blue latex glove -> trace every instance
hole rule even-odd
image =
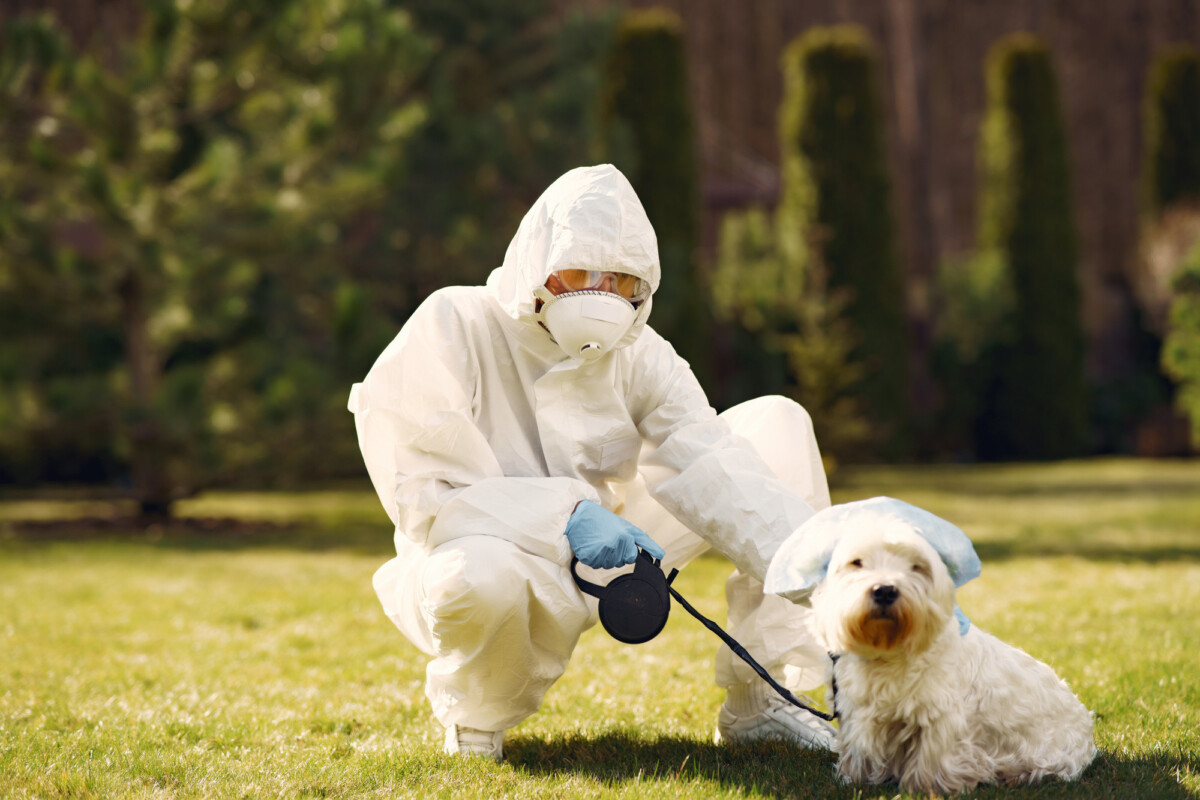
[[[631,564],[636,560],[639,546],[656,559],[662,559],[666,552],[654,542],[644,531],[598,504],[584,499],[578,503],[567,524],[565,534],[576,557],[584,564],[590,567],[606,569]]]

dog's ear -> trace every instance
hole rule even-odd
[[[961,586],[981,573],[981,564],[970,540],[958,527],[923,509],[890,497],[877,497],[870,499],[832,506],[817,513],[798,528],[780,547],[772,558],[764,582],[764,591],[782,596],[794,602],[806,600],[812,590],[826,575],[834,549],[844,531],[851,526],[893,525],[899,522],[910,528],[929,542],[944,563],[956,587]]]
[[[830,507],[820,511],[795,530],[784,542],[772,557],[764,581],[764,592],[780,595],[793,602],[799,602],[807,600],[812,591],[824,578],[827,572],[834,549],[845,525],[850,521],[853,511],[847,512],[847,504]]]

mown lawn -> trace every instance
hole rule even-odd
[[[715,637],[677,608],[661,637],[640,647],[621,646],[593,628],[541,713],[510,732],[505,764],[452,760],[440,755],[441,728],[429,716],[423,695],[423,659],[384,620],[369,585],[372,572],[390,551],[390,531],[370,489],[285,494],[207,496],[182,505],[191,524],[147,532],[61,521],[107,510],[83,500],[33,498],[0,500],[0,797],[833,797],[896,797],[897,787],[842,787],[832,779],[832,757],[773,745],[721,749],[710,742],[720,693],[711,682]],[[1100,757],[1078,784],[980,789],[973,796],[991,798],[1198,798],[1200,786],[1200,463],[1113,460],[1036,466],[894,468],[844,471],[834,492],[839,502],[883,493],[916,503],[959,523],[977,543],[985,573],[960,593],[961,604],[976,623],[1053,665],[1095,713]],[[726,562],[706,556],[685,570],[674,585],[702,611],[720,621]]]

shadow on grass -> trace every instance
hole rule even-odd
[[[194,551],[236,551],[254,549],[285,549],[318,552],[338,550],[386,557],[395,554],[390,527],[358,522],[343,524],[259,521],[222,517],[180,517],[165,523],[142,526],[133,518],[98,517],[55,520],[0,521],[0,545],[36,547],[61,543],[112,543]]]
[[[614,785],[633,781],[715,784],[726,789],[782,798],[851,798],[899,796],[900,788],[894,784],[874,788],[842,785],[834,776],[836,758],[832,753],[805,751],[775,741],[736,746],[721,746],[683,737],[665,737],[650,741],[614,731],[595,736],[575,735],[550,741],[514,736],[504,743],[507,760],[514,770],[536,777],[588,776],[601,785]],[[1138,798],[1142,800],[1195,800],[1198,795],[1181,782],[1181,775],[1195,782],[1199,767],[1193,754],[1181,753],[1132,758],[1102,754],[1076,783],[1049,780],[1034,785],[982,786],[965,796],[985,798],[1061,798],[1091,800]]]
[[[1158,461],[1097,461],[1029,463],[920,464],[906,467],[847,466],[831,477],[831,488],[837,493],[939,492],[961,497],[985,499],[1046,497],[1115,499],[1154,497],[1166,500],[1192,500],[1200,496],[1200,460]]]
[[[387,557],[393,554],[392,530],[386,526],[353,521],[342,524],[310,521],[282,522],[247,520],[235,518],[181,517],[164,524],[141,528],[134,519],[117,517],[26,521],[0,520],[0,545],[23,546],[92,542],[133,544],[161,548],[201,551],[234,551],[254,549],[286,549],[317,552],[339,550]],[[1200,540],[1195,546],[1142,544],[1136,541],[1121,544],[1043,540],[976,542],[976,550],[984,563],[1026,558],[1068,556],[1094,561],[1137,562],[1152,564],[1200,561]]]
[[[1110,499],[1155,497],[1164,500],[1194,500],[1200,492],[1200,482],[1155,481],[1048,483],[1044,485],[1023,482],[985,481],[973,476],[956,479],[896,482],[894,486],[884,482],[871,482],[849,479],[835,484],[838,490],[849,493],[862,487],[870,492],[884,492],[901,488],[908,491],[937,491],[960,498],[977,498],[983,500],[1053,497],[1086,499],[1091,498]]]
[[[850,798],[856,795],[851,788],[840,786],[833,779],[834,755],[824,752],[804,751],[778,742],[763,742],[742,746],[720,746],[684,737],[666,737],[648,740],[619,732],[607,732],[597,735],[575,735],[546,741],[518,736],[510,737],[505,744],[506,759],[514,769],[536,777],[586,776],[607,785],[636,781],[648,782],[647,792],[652,795],[654,782],[715,784],[735,790],[751,790],[769,797],[809,798]]]
[[[975,549],[983,563],[1020,559],[1064,556],[1099,562],[1139,562],[1150,564],[1189,562],[1200,561],[1200,542],[1195,546],[1170,545],[1164,546],[1144,546],[1134,542],[1124,545],[1115,545],[1104,543],[1041,541],[1043,542],[976,542]]]

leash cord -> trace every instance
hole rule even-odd
[[[748,651],[715,623],[704,616],[688,603],[670,584],[677,570],[673,570],[668,582],[667,588],[670,593],[689,613],[720,638],[736,654],[741,658],[786,701],[824,720],[831,721],[836,718],[836,683],[834,683],[835,703],[835,713],[829,714],[816,709],[799,700],[793,693],[774,680],[768,672],[750,655]]]

